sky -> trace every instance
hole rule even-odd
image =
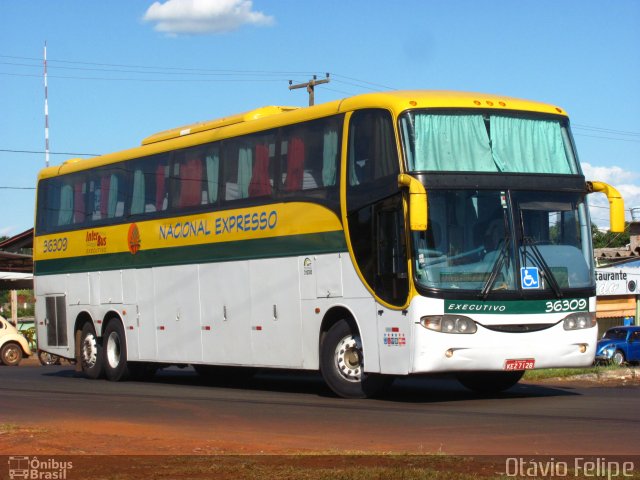
[[[640,202],[640,0],[444,0],[326,0],[321,3],[297,0],[115,0],[95,2],[80,0],[0,0],[0,235],[15,235],[33,226],[36,177],[45,164],[43,49],[47,43],[49,133],[52,165],[59,165],[68,158],[113,152],[139,145],[142,139],[155,132],[270,105],[306,106],[308,100],[305,90],[288,90],[289,79],[298,84],[331,73],[331,83],[316,87],[316,104],[372,91],[403,89],[457,90],[492,93],[541,101],[560,106],[569,112],[579,156],[586,178],[611,183],[622,193],[627,213]],[[590,195],[592,221],[602,228],[608,225],[608,209],[605,195]]]

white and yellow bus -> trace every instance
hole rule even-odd
[[[271,107],[163,132],[144,139],[140,147],[87,160],[73,159],[39,174],[34,248],[39,349],[77,361],[88,377],[120,381],[167,364],[192,365],[200,372],[218,371],[221,366],[320,370],[328,386],[341,397],[363,397],[373,394],[395,376],[452,371],[466,387],[498,392],[515,384],[527,368],[590,366],[596,344],[594,268],[586,194],[598,190],[610,197],[612,230],[620,230],[624,224],[622,200],[614,188],[599,182],[586,182],[576,155],[566,113],[557,106],[485,94],[424,91],[405,91],[362,95],[307,108]]]

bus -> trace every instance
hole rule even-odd
[[[587,195],[599,191],[608,196],[612,231],[625,227],[621,195],[606,183],[584,180],[565,111],[557,106],[495,95],[441,91],[398,91],[366,94],[305,108],[273,106],[161,132],[144,139],[139,147],[90,159],[72,159],[41,171],[38,178],[34,255],[37,329],[40,350],[73,360],[87,377],[116,381],[148,375],[165,365],[193,366],[199,373],[233,375],[247,368],[319,370],[330,389],[340,397],[361,398],[375,394],[395,377],[448,372],[471,390],[500,392],[516,384],[527,369],[591,366],[596,348],[595,280]]]

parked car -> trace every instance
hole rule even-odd
[[[0,315],[0,364],[11,366],[17,366],[24,356],[30,356],[32,352],[26,339],[15,327]]]
[[[640,362],[640,326],[621,326],[608,329],[603,336],[597,343],[596,358],[596,363],[613,363],[619,365],[626,362]]]

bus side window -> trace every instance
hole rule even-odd
[[[121,217],[124,215],[125,203],[125,175],[116,169],[110,168],[96,170],[97,175],[91,180],[86,183],[88,203],[86,210],[91,222]]]
[[[327,188],[337,186],[337,166],[339,155],[339,145],[340,119],[332,117],[331,118],[312,121],[290,128],[284,128],[280,148],[281,157],[280,166],[281,177],[280,190],[287,194],[296,192],[304,196],[327,198]]]
[[[252,197],[271,196],[273,191],[274,165],[272,159],[275,155],[275,134],[269,133],[238,138],[226,143],[224,154],[223,181],[224,201],[231,201],[245,199]]]
[[[399,170],[393,127],[388,112],[380,110],[363,110],[354,113],[350,123],[349,146],[349,185],[354,186],[372,182],[385,177],[396,176]]]

